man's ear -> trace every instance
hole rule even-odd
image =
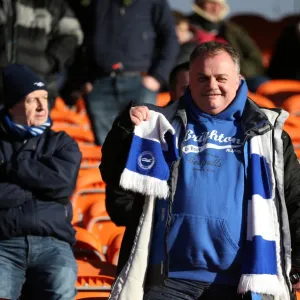
[[[237,86],[239,87],[241,80],[245,78],[240,74],[239,73],[237,80]]]

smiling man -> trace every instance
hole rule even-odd
[[[34,73],[29,68],[19,64],[10,64],[3,70],[3,84],[5,95],[4,102],[5,108],[0,111],[0,299],[19,299],[25,283],[26,299],[53,299],[69,300],[74,299],[76,292],[74,285],[77,277],[77,266],[71,247],[75,240],[75,232],[71,224],[72,216],[72,208],[69,198],[73,191],[76,181],[81,159],[81,155],[76,142],[65,133],[52,131],[48,108],[48,92],[45,83]]]
[[[162,113],[171,124],[178,138],[180,158],[171,164],[169,181],[170,195],[167,200],[156,199],[152,227],[151,242],[144,285],[144,300],[163,300],[172,299],[207,300],[294,299],[289,279],[291,263],[295,272],[300,266],[300,208],[300,168],[289,135],[281,129],[287,116],[285,111],[261,109],[249,97],[246,82],[241,79],[239,55],[229,44],[210,42],[198,46],[190,56],[190,84],[180,100],[163,109],[152,106],[131,107],[117,119],[102,149],[102,162],[100,168],[104,180],[107,184],[107,206],[112,219],[121,224],[124,211],[129,216],[126,220],[126,230],[122,244],[119,263],[119,272],[129,257],[142,211],[145,196],[135,193],[126,192],[119,187],[120,172],[124,170],[134,127],[149,119],[154,111]],[[132,263],[130,275],[134,276],[134,269],[141,267]],[[123,289],[121,284],[113,288],[113,294]],[[293,281],[295,290],[299,288],[300,284]],[[128,264],[120,276],[128,272]],[[122,292],[127,296],[127,285]]]

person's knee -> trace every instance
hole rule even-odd
[[[64,299],[72,299],[74,298],[76,294],[76,290],[75,285],[77,278],[77,272],[78,271],[73,268],[65,267],[61,267],[61,268],[56,270],[52,270],[50,278],[51,278],[51,282],[49,282],[50,287],[49,285],[50,290],[52,290],[55,295],[59,295]]]

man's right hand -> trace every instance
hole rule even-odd
[[[91,91],[92,93],[93,88],[93,84],[91,82],[87,82],[81,86],[81,93],[82,91],[83,95],[86,95],[90,93]]]
[[[130,109],[130,118],[133,124],[138,125],[143,121],[149,120],[150,114],[150,110],[145,106],[135,106]]]

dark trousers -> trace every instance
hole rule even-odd
[[[156,286],[150,289],[146,289],[143,300],[253,300],[257,299],[266,300],[273,300],[273,296],[268,295],[264,295],[260,298],[252,298],[251,294],[247,293],[244,295],[237,295],[237,286],[230,286],[218,284],[214,284],[190,280],[172,279],[168,278],[163,285]]]
[[[120,75],[115,77],[102,77],[95,80],[92,92],[86,96],[87,111],[91,121],[96,143],[99,145],[103,145],[105,139],[112,126],[114,120],[123,109],[127,106],[130,101],[134,101],[138,105],[145,103],[155,104],[157,93],[149,90],[144,87],[142,83],[142,77],[138,75],[134,76],[124,76]]]

